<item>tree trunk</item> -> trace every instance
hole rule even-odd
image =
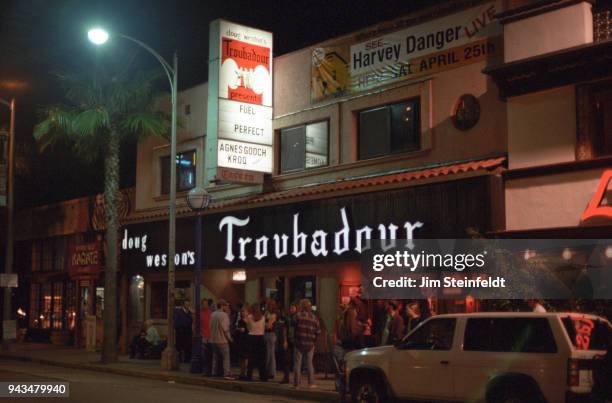
[[[108,149],[105,158],[105,208],[106,230],[106,250],[104,278],[105,278],[103,323],[104,332],[102,350],[102,363],[108,363],[118,362],[117,345],[118,318],[117,311],[117,266],[118,258],[117,243],[119,226],[116,202],[119,180],[119,137],[117,131],[112,127],[109,137]]]

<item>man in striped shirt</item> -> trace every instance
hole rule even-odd
[[[309,299],[304,299],[300,301],[300,311],[295,315],[293,324],[295,328],[295,351],[294,374],[294,388],[300,386],[300,380],[302,364],[302,358],[305,357],[308,371],[308,380],[309,388],[316,388],[314,381],[314,372],[313,361],[315,340],[320,331],[319,319],[312,313],[312,305]]]

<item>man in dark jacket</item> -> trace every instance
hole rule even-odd
[[[175,308],[174,313],[174,326],[176,337],[176,349],[181,354],[182,362],[190,362],[191,358],[192,332],[192,314],[190,308],[190,300],[185,299],[180,307]]]
[[[387,319],[384,331],[382,337],[382,345],[392,345],[399,341],[403,338],[404,334],[404,323],[403,318],[399,314],[397,308],[397,304],[394,302],[389,302],[387,305]]]

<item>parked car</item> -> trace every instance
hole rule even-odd
[[[353,351],[345,356],[345,376],[352,402],[381,403],[396,398],[406,399],[495,402],[562,402],[589,396],[593,387],[593,364],[595,357],[606,354],[612,325],[605,319],[597,316],[578,313],[523,313],[505,312],[496,313],[452,314],[435,316],[425,321],[394,346],[386,346]]]

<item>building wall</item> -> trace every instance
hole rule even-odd
[[[354,176],[366,175],[498,154],[503,154],[507,152],[506,108],[493,81],[482,73],[482,69],[495,60],[484,61],[448,70],[428,76],[416,78],[335,99],[329,99],[319,102],[311,102],[310,86],[312,55],[313,48],[331,46],[341,43],[361,43],[362,38],[380,27],[376,26],[327,41],[275,58],[274,95],[274,126],[276,130],[318,120],[329,119],[330,126],[329,166],[295,173],[273,174],[275,189],[285,189],[314,183],[331,181]],[[358,141],[358,111],[401,101],[420,95],[421,113],[422,151],[391,155],[359,161],[357,157]],[[455,104],[459,96],[469,92],[479,98],[481,109],[481,119],[475,127],[467,131],[460,131],[453,126],[451,118]]]
[[[199,186],[203,186],[203,176],[198,174],[203,173],[204,137],[206,125],[207,90],[208,85],[204,83],[180,92],[178,95],[177,116],[179,126],[177,132],[177,153],[195,149],[197,157],[197,168],[196,181]],[[150,137],[139,142],[137,150],[136,179],[136,191],[135,210],[142,210],[167,207],[168,195],[161,195],[161,169],[160,158],[170,155],[170,145],[166,139],[155,137]],[[177,203],[185,204],[185,192],[177,193]],[[190,113],[186,114],[186,106],[189,105]],[[169,104],[162,107],[169,110]]]
[[[585,168],[576,167],[575,171],[569,171],[568,165],[576,161],[578,119],[585,119],[584,113],[578,114],[576,83],[536,92],[507,98],[508,131],[508,160],[510,169],[519,169],[565,163],[563,173],[547,174],[538,169],[524,171],[520,178],[505,180],[506,230],[523,230],[564,227],[574,227],[581,225],[580,218],[595,193],[603,169]],[[545,56],[553,51],[559,53],[581,45],[587,45],[593,41],[593,19],[591,2],[525,2],[524,6],[537,6],[533,8],[523,8],[519,14],[509,16],[504,26],[505,60],[517,66],[527,59],[535,70],[537,63],[550,63]],[[581,81],[567,74],[564,82]]]
[[[515,230],[575,226],[579,225],[581,215],[594,195],[598,185],[603,169],[594,169],[590,170],[551,175],[531,177],[506,181],[506,194],[505,198],[507,230]]]
[[[311,102],[311,74],[312,52],[314,48],[332,46],[337,43],[356,44],[375,36],[380,28],[392,31],[393,22],[388,21],[338,38],[334,38],[275,58],[273,63],[274,73],[273,93],[274,117],[273,126],[276,132],[275,148],[278,155],[280,129],[325,119],[329,119],[329,166],[282,175],[278,173],[278,165],[270,180],[273,187],[279,190],[355,176],[382,173],[390,171],[504,154],[507,150],[507,110],[494,83],[481,69],[500,60],[487,60],[379,87],[340,98]],[[357,129],[358,111],[404,100],[416,96],[421,96],[421,112],[422,150],[357,161]],[[138,147],[137,197],[136,208],[140,210],[163,208],[167,203],[167,198],[159,197],[158,158],[168,152],[164,142],[149,138]],[[467,92],[480,99],[481,119],[475,127],[467,131],[458,130],[452,125],[451,117],[458,97]],[[208,189],[215,200],[231,198],[262,192],[263,187],[229,184],[216,184]],[[434,22],[438,18],[458,12],[460,8],[445,4],[443,11],[430,9],[417,14],[401,17],[398,21],[411,21],[415,24]],[[206,97],[205,84],[195,89],[181,92],[179,99],[198,99],[198,108],[192,100],[192,114],[205,113]],[[198,148],[204,144],[197,140],[197,127],[206,123],[205,116],[189,126],[189,135],[179,138],[179,151],[197,143]],[[465,1],[463,10],[478,3]],[[178,200],[181,204],[185,195],[179,195]],[[203,177],[203,170],[198,166],[198,173]],[[498,40],[497,45],[500,50],[502,40]]]
[[[576,135],[576,109],[575,86],[570,85],[553,89],[510,98],[507,102],[508,116],[508,150],[509,168],[513,169],[531,166],[573,161],[575,160]]]
[[[593,22],[590,2],[586,1],[569,6],[558,8],[548,12],[521,19],[507,24],[504,33],[505,62],[510,62],[588,43],[593,42]]]
[[[70,200],[55,204],[42,206],[31,209],[19,211],[15,214],[15,221],[14,228],[16,241],[66,235],[91,231],[90,220],[90,211],[93,198],[81,198]]]
[[[339,100],[310,104],[310,70],[311,48],[275,58],[274,128],[279,129],[326,118],[330,120],[330,166],[313,170],[311,174],[307,172],[275,176],[282,189],[306,183],[312,183],[313,177],[323,180],[346,177],[348,171],[354,175],[358,175],[480,157],[495,154],[505,153],[507,140],[506,108],[493,81],[481,72],[487,62],[480,62],[446,71],[429,77],[415,79]],[[357,161],[357,111],[404,100],[416,96],[421,96],[421,127],[424,150],[400,156],[389,156],[368,160]],[[470,92],[480,100],[481,118],[475,127],[467,131],[460,131],[453,126],[451,117],[457,97]],[[325,46],[324,42],[314,46]]]

